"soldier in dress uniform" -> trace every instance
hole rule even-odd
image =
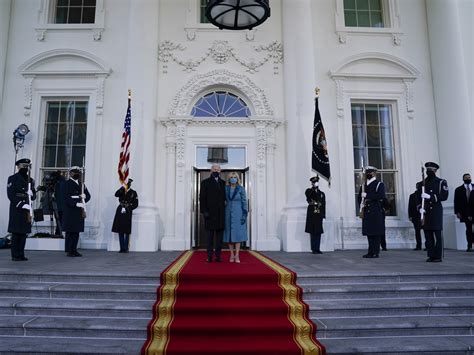
[[[467,252],[472,252],[472,247],[474,240],[473,232],[472,229],[473,225],[472,216],[469,215],[469,204],[470,196],[474,187],[471,181],[471,175],[467,173],[463,175],[463,184],[455,189],[454,204],[454,212],[461,223],[465,224],[466,228]]]
[[[443,255],[443,239],[442,235],[443,223],[443,207],[441,202],[447,200],[449,192],[447,181],[436,176],[439,165],[433,162],[425,163],[427,177],[424,182],[424,192],[422,192],[423,183],[418,185],[418,192],[420,208],[420,212],[424,212],[424,218],[422,222],[422,227],[424,231],[428,257],[427,262],[441,262]],[[424,206],[424,210],[421,209],[421,200],[425,198]]]
[[[138,193],[130,187],[134,179],[129,178],[127,182],[127,190],[122,185],[115,193],[115,197],[119,197],[119,205],[116,210],[112,228],[112,232],[119,234],[120,248],[120,253],[129,253],[129,239],[132,228],[132,211],[138,207]]]
[[[322,254],[320,248],[321,234],[324,233],[323,228],[323,219],[325,219],[326,204],[325,195],[319,188],[319,176],[315,176],[310,179],[312,186],[305,191],[306,199],[308,203],[306,221],[305,232],[310,234],[311,242],[311,249],[313,254]]]
[[[412,223],[415,231],[416,247],[412,250],[422,250],[422,246],[421,227],[420,215],[418,201],[418,196],[417,192],[419,183],[417,183],[415,191],[409,196],[408,211],[408,215],[409,219]]]
[[[365,192],[362,192],[362,186],[359,192],[358,198],[359,204],[363,203],[362,234],[367,236],[369,246],[368,247],[368,253],[362,256],[365,258],[379,258],[381,236],[385,233],[385,220],[382,202],[385,197],[385,187],[384,183],[376,179],[377,168],[368,165],[365,170]]]
[[[64,231],[66,232],[65,245],[67,256],[72,257],[78,257],[83,256],[77,251],[77,247],[79,239],[79,233],[84,231],[85,209],[85,204],[90,200],[91,196],[85,185],[84,188],[84,194],[82,194],[81,168],[75,166],[70,168],[69,173],[70,177],[64,185],[64,202],[63,221],[62,226]]]
[[[31,164],[30,159],[21,159],[15,162],[18,172],[8,178],[7,187],[7,194],[10,201],[9,216],[8,232],[12,234],[11,255],[13,261],[24,261],[28,260],[24,254],[27,234],[31,233],[32,219],[31,208],[32,210],[31,201],[36,200],[36,194],[33,179],[29,177],[29,171]]]

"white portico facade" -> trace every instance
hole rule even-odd
[[[130,173],[141,202],[134,214],[131,251],[184,250],[194,247],[193,237],[196,232],[197,169],[207,169],[199,159],[199,150],[216,147],[242,150],[240,165],[227,166],[245,171],[249,198],[251,249],[259,250],[309,251],[309,237],[304,231],[306,204],[304,193],[311,176],[311,150],[315,86],[322,88],[319,105],[327,139],[331,171],[331,185],[321,182],[327,201],[322,250],[366,248],[366,244],[356,212],[355,199],[360,156],[379,168],[390,195],[391,212],[386,221],[388,243],[391,248],[408,248],[414,244],[413,228],[407,217],[408,198],[420,176],[420,162],[429,160],[440,163],[440,175],[448,181],[451,196],[445,203],[445,238],[447,247],[465,249],[462,227],[453,216],[453,193],[464,172],[474,173],[473,137],[473,46],[472,42],[473,2],[460,0],[371,0],[370,16],[384,23],[378,27],[352,26],[350,14],[365,15],[343,0],[271,0],[271,17],[262,25],[250,31],[221,31],[201,21],[202,3],[198,0],[96,0],[94,23],[54,24],[55,0],[4,0],[0,2],[0,115],[1,181],[6,181],[13,168],[12,131],[23,122],[31,128],[19,155],[33,158],[33,174],[38,181],[48,172],[64,168],[84,156],[86,164],[86,183],[91,193],[85,232],[81,236],[82,248],[118,250],[118,239],[110,231],[117,202],[113,194],[118,187],[117,166],[128,89],[132,89],[132,137]],[[196,108],[211,94],[228,94],[249,110],[243,115],[196,114]],[[8,206],[5,189],[0,190],[0,234],[7,234]],[[34,226],[33,231],[49,231],[49,219]],[[34,247],[47,249],[52,245],[38,239]]]

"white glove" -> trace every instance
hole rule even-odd
[[[431,196],[430,195],[426,193],[422,193],[421,196],[423,199],[431,199]]]
[[[30,210],[31,208],[32,207],[28,204],[25,204],[21,207],[26,210]]]
[[[422,208],[419,209],[420,214],[425,214],[426,212],[426,210]]]
[[[121,213],[124,214],[126,213],[126,209],[123,207],[122,206]]]
[[[362,192],[361,195],[362,198],[366,198],[367,194],[366,192]]]
[[[83,203],[78,202],[77,204],[76,202],[76,207],[83,208],[85,207],[85,204]]]
[[[27,193],[31,198],[33,195],[34,195],[32,190],[28,190]]]
[[[83,200],[87,199],[86,198],[86,195],[85,194],[82,194],[78,196]]]

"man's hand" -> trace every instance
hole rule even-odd
[[[426,213],[426,210],[422,208],[421,207],[419,211],[421,215],[422,212],[423,214]]]
[[[367,194],[366,192],[362,192],[361,195],[362,198],[366,198]]]
[[[84,194],[80,194],[79,197],[83,200],[87,199],[86,198],[86,195]]]
[[[126,210],[123,206],[121,209],[121,214],[125,214],[126,212]]]
[[[426,193],[422,193],[421,196],[423,199],[431,199],[431,195],[430,195]]]
[[[78,202],[77,204],[76,202],[76,207],[83,208],[85,207],[85,204],[80,202]]]
[[[29,210],[31,209],[31,206],[28,204],[24,204],[22,207],[22,209]]]
[[[32,190],[28,190],[27,193],[30,197],[31,198],[34,194]]]

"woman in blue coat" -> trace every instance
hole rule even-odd
[[[228,175],[228,183],[226,186],[226,198],[225,219],[224,242],[229,243],[230,255],[230,262],[240,263],[239,254],[241,242],[245,242],[248,238],[247,233],[247,216],[248,212],[247,207],[247,201],[245,189],[240,185],[238,173],[233,172]]]

